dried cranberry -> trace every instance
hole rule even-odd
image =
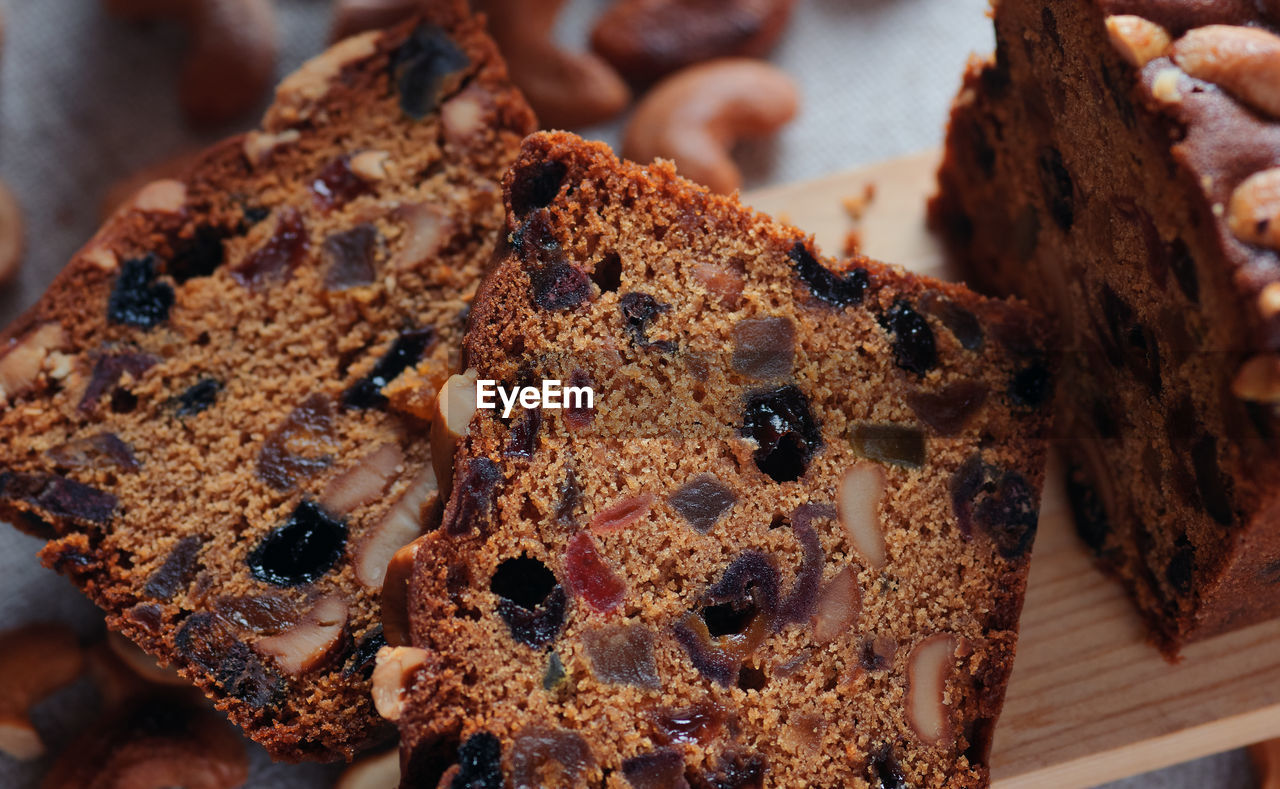
[[[649,341],[647,334],[650,324],[661,314],[670,311],[670,305],[658,302],[652,295],[640,292],[631,292],[621,296],[619,300],[619,308],[623,316],[626,328],[638,346],[644,348],[653,347],[664,352],[672,352],[675,348],[675,343],[669,340],[657,341]]]
[[[795,326],[786,316],[760,319],[746,319],[739,322],[733,328],[734,349],[731,364],[734,371],[749,378],[760,379],[784,377],[791,375],[794,357]]]
[[[373,191],[369,183],[354,173],[349,164],[349,156],[343,155],[330,162],[317,173],[310,186],[316,203],[323,209],[327,210],[341,206],[353,199]]]
[[[569,542],[563,558],[567,584],[574,594],[586,601],[589,606],[599,612],[607,614],[615,610],[624,600],[626,585],[600,555],[590,534],[586,532],[579,532]]]
[[[166,267],[166,272],[177,282],[181,284],[191,279],[211,276],[225,261],[224,241],[232,235],[232,231],[222,227],[203,225],[196,228],[191,237],[178,240],[175,244],[174,252]]]
[[[1037,162],[1040,183],[1043,190],[1046,204],[1053,219],[1064,232],[1072,228],[1074,221],[1074,184],[1069,172],[1065,167],[1061,153],[1055,148],[1050,147],[1042,150],[1038,157]]]
[[[892,344],[897,366],[908,371],[922,376],[937,366],[938,360],[933,332],[926,320],[908,304],[904,301],[898,300],[882,319],[882,325],[893,337]]]
[[[175,299],[174,289],[169,283],[157,280],[156,257],[149,254],[141,258],[133,258],[125,261],[109,296],[107,315],[109,322],[148,329],[167,321]]]
[[[946,437],[954,436],[962,432],[972,415],[978,411],[986,400],[988,388],[984,383],[977,381],[960,381],[949,385],[937,393],[919,391],[906,394],[906,402],[916,415],[938,435]]]
[[[259,453],[257,469],[257,476],[274,489],[283,492],[291,489],[301,477],[310,476],[328,467],[333,461],[331,454],[319,452],[331,429],[332,411],[329,398],[323,394],[317,393],[310,396],[289,414],[281,425],[265,440]]]
[[[118,502],[115,496],[71,479],[56,475],[40,475],[0,470],[0,499],[23,501],[38,508],[51,518],[62,518],[96,524],[106,524],[110,522]]]
[[[98,357],[96,361],[88,384],[77,408],[84,412],[90,412],[95,409],[104,395],[114,392],[120,380],[126,373],[136,380],[161,360],[157,356],[129,350],[116,350]]]
[[[1014,374],[1009,385],[1009,394],[1014,403],[1021,407],[1032,409],[1039,408],[1048,398],[1052,390],[1052,385],[1049,371],[1043,362],[1036,360],[1021,368]]]
[[[247,559],[252,576],[266,583],[288,587],[313,582],[328,572],[344,554],[348,533],[346,523],[332,517],[313,501],[305,500],[299,503],[285,524],[268,533],[249,555]]]
[[[907,468],[920,468],[924,463],[926,455],[925,437],[923,431],[916,427],[903,425],[887,424],[855,423],[850,427],[850,442],[855,453],[861,457],[883,463],[897,465]]]
[[[499,616],[506,623],[513,638],[519,643],[536,648],[552,641],[558,634],[564,622],[567,600],[562,586],[558,584],[554,575],[543,563],[526,555],[517,558],[505,560],[500,564],[490,582],[490,591],[499,597],[496,609]]]
[[[748,395],[744,417],[743,434],[755,440],[758,447],[754,454],[756,464],[760,470],[776,482],[794,481],[804,475],[813,456],[823,445],[818,425],[813,416],[806,396],[796,385],[787,385],[774,390]]]
[[[350,229],[330,235],[323,243],[322,250],[328,262],[323,286],[328,290],[339,290],[370,283],[376,278],[375,263],[383,237],[371,223],[362,223]]]
[[[556,160],[539,160],[518,165],[512,169],[509,192],[513,215],[518,219],[523,217],[532,210],[547,207],[554,201],[559,192],[568,170],[565,164]]]
[[[381,390],[408,368],[416,364],[435,343],[438,337],[433,326],[403,331],[393,342],[385,355],[376,362],[372,370],[345,391],[342,398],[343,404],[349,408],[361,409],[380,408],[386,405],[387,399]]]
[[[503,789],[502,759],[501,744],[497,737],[488,732],[481,731],[471,735],[460,747],[458,751],[459,770],[454,776],[449,789]]]
[[[280,211],[274,233],[264,244],[231,269],[230,274],[241,285],[252,290],[269,281],[285,278],[305,259],[309,244],[309,237],[301,214],[295,208],[285,208]]]
[[[284,691],[284,682],[250,647],[238,639],[216,615],[208,612],[200,612],[188,616],[174,636],[176,651],[210,675],[225,693],[246,703],[256,710],[274,703]]]
[[[685,763],[682,753],[674,748],[663,748],[658,750],[638,755],[622,761],[622,774],[633,789],[689,789],[684,777]]]
[[[1200,437],[1191,448],[1191,457],[1197,486],[1204,509],[1215,522],[1224,525],[1230,525],[1234,520],[1234,511],[1229,490],[1230,482],[1220,467],[1217,454],[1217,439],[1207,434]]]
[[[855,268],[842,275],[835,274],[820,263],[802,242],[796,242],[788,253],[793,269],[797,275],[809,288],[812,294],[817,298],[839,307],[860,303],[869,284],[869,274],[864,268]]]
[[[189,585],[198,568],[198,555],[203,545],[203,540],[196,536],[188,536],[179,540],[170,552],[164,563],[151,575],[143,589],[143,594],[148,597],[164,601],[171,599],[176,593]]]
[[[591,406],[585,405],[585,398],[576,398],[572,404],[566,407],[565,419],[569,427],[578,429],[589,426],[595,415],[594,402]],[[588,388],[594,389],[594,382],[590,375],[581,369],[574,369],[570,376],[569,386],[579,389]]]
[[[703,473],[696,476],[672,494],[668,500],[672,507],[698,532],[707,533],[718,520],[733,506],[737,499],[736,495],[714,475],[710,473]]]
[[[436,109],[448,93],[460,84],[463,76],[462,71],[470,66],[470,58],[450,37],[447,32],[434,24],[424,23],[419,25],[391,55],[389,66],[391,79],[397,90],[400,107],[405,114],[419,121]]]
[[[498,491],[504,477],[497,465],[486,457],[468,459],[466,470],[456,477],[455,488],[443,517],[442,527],[446,534],[457,536],[477,530],[484,532],[487,528]]]
[[[1093,486],[1086,479],[1083,470],[1078,467],[1072,467],[1067,470],[1065,489],[1077,532],[1088,547],[1096,553],[1102,553],[1107,539],[1112,530],[1104,505]]]
[[[203,378],[185,390],[176,398],[177,404],[176,414],[181,417],[198,415],[213,405],[221,388],[221,384],[213,378]]]
[[[584,773],[594,768],[596,762],[590,748],[580,734],[563,729],[534,726],[522,730],[513,742],[510,757],[512,784],[517,787],[530,787],[545,785],[541,779],[549,762],[559,764],[559,774],[565,785],[578,785]]]
[[[654,654],[654,634],[648,626],[637,623],[631,623],[588,630],[583,633],[583,641],[596,678],[605,683],[625,685],[656,690],[661,687]]]

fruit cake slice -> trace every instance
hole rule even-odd
[[[500,179],[534,122],[489,40],[461,4],[442,2],[422,22],[343,41],[284,81],[261,129],[218,145],[201,158],[186,180],[152,183],[111,219],[31,309],[0,340],[0,517],[49,540],[41,559],[68,576],[106,610],[109,623],[196,682],[277,758],[344,758],[386,732],[368,697],[372,659],[382,642],[378,597],[388,558],[432,519],[436,496],[424,426],[391,410],[385,386],[414,364],[413,380],[442,378],[458,354],[466,310],[503,224]]]
[[[504,786],[984,786],[986,754],[1012,661],[1043,472],[1049,379],[1042,333],[1025,309],[862,258],[837,265],[820,260],[803,234],[677,178],[670,163],[643,169],[565,133],[529,137],[505,184],[510,246],[477,295],[463,347],[480,380],[504,387],[590,387],[593,401],[549,397],[546,408],[478,409],[456,454],[454,488],[441,528],[418,542],[407,600],[412,644],[384,649],[375,674],[375,696],[401,729],[407,786]]]
[[[989,63],[973,63],[955,107],[933,220],[975,279],[997,292],[1018,294],[1057,317],[1067,349],[1061,420],[1073,466],[1068,484],[1080,534],[1107,567],[1123,579],[1161,646],[1170,654],[1189,641],[1280,614],[1280,482],[1275,405],[1280,399],[1280,106],[1275,91],[1280,59],[1280,6],[1273,2],[1168,2],[1161,0],[1002,0],[995,5],[997,52]]]

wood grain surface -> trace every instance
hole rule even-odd
[[[1165,661],[1145,640],[1142,625],[1119,585],[1099,572],[1074,533],[1062,489],[1060,464],[1052,457],[1033,556],[1018,653],[993,747],[992,766],[995,787],[1087,787],[1280,735],[1280,619],[1190,646],[1176,666]],[[936,243],[924,228],[924,203],[933,190],[938,153],[929,152],[818,180],[746,194],[743,201],[814,234],[823,252],[839,257],[850,229],[859,229],[865,254],[923,273],[952,279]],[[866,184],[874,184],[874,197],[859,222],[854,222],[843,201],[863,195]]]

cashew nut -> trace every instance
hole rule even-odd
[[[608,63],[594,54],[569,52],[558,48],[552,37],[553,26],[564,0],[482,0],[479,5],[487,13],[489,30],[506,58],[512,80],[524,93],[544,128],[568,128],[584,126],[606,120],[621,112],[631,101],[630,89]]]
[[[409,598],[409,583],[418,552],[425,538],[420,537],[396,551],[387,565],[380,598],[382,613],[383,633],[384,639],[389,646],[393,647],[410,645]]]
[[[476,410],[476,388],[477,372],[472,368],[463,373],[451,375],[439,392],[430,430],[430,440],[432,461],[442,501],[447,499],[452,489],[454,456],[458,443],[465,433]]]
[[[425,5],[424,0],[335,0],[330,40],[335,42],[359,33],[388,27],[410,16]]]
[[[189,122],[208,126],[231,120],[256,107],[273,82],[277,50],[274,10],[271,0],[103,0],[108,11],[127,20],[142,21],[163,18],[175,19],[187,29],[189,38],[180,80],[180,102]]]
[[[342,773],[333,789],[397,789],[400,785],[400,760],[398,747],[384,752],[369,755],[359,759],[352,764]]]
[[[0,181],[0,286],[6,285],[15,279],[20,269],[24,251],[24,223],[20,207],[14,195],[4,183]]]
[[[98,789],[108,787],[123,789],[180,786],[190,789],[233,789],[244,784],[248,777],[248,764],[242,740],[221,716],[208,708],[194,704],[180,696],[156,694],[138,699],[104,717],[76,738],[56,760],[41,785],[41,789]]]
[[[592,48],[627,78],[638,83],[649,83],[695,63],[722,57],[761,57],[771,49],[785,28],[795,0],[724,0],[709,3],[684,0],[619,0],[598,19],[591,36]]]
[[[656,158],[672,158],[681,174],[720,193],[731,193],[741,185],[741,173],[729,154],[732,145],[741,138],[763,136],[774,132],[796,116],[799,100],[796,85],[780,70],[764,62],[731,57],[688,68],[662,81],[641,101],[624,134],[623,155],[637,162],[648,162]]]
[[[84,667],[84,654],[74,633],[64,625],[36,624],[9,631],[0,636],[0,750],[18,759],[34,759],[44,754],[45,748],[29,717],[29,709],[37,702],[79,677]]]
[[[178,687],[190,687],[190,683],[179,675],[176,669],[171,666],[162,666],[157,660],[128,638],[118,632],[112,631],[107,634],[106,642],[110,651],[127,667],[145,682]]]

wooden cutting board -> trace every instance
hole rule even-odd
[[[1061,465],[1052,457],[1042,506],[1016,660],[991,755],[995,787],[1087,787],[1280,735],[1280,619],[1190,646],[1179,664],[1170,665],[1145,641],[1142,625],[1119,585],[1099,573],[1075,535],[1062,489]],[[924,227],[924,203],[933,190],[938,153],[929,152],[810,182],[768,189],[744,195],[747,203],[814,234],[826,255],[840,256],[849,230],[859,228],[865,254],[925,274],[952,279],[938,246]],[[863,196],[866,184],[874,184],[874,196],[859,223],[854,222],[843,201]]]

